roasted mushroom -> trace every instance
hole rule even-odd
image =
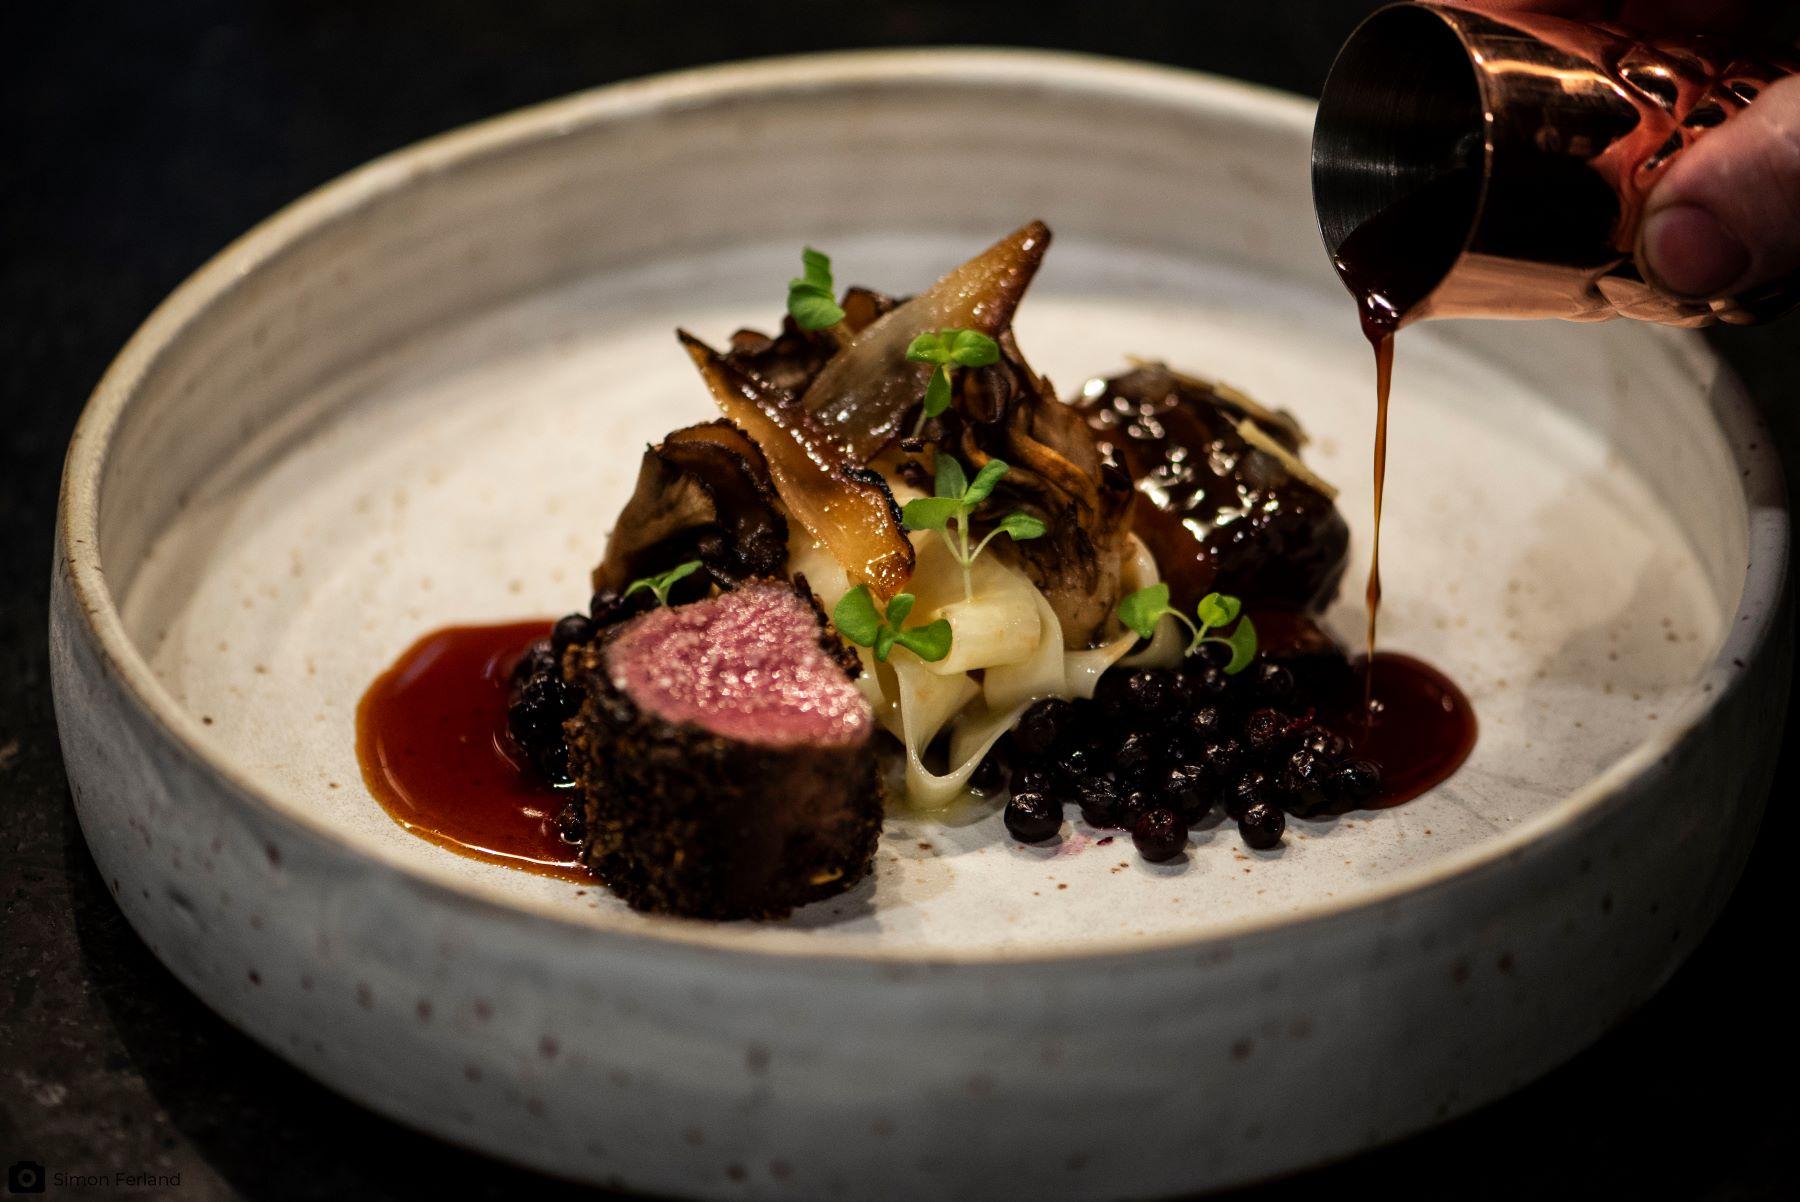
[[[725,417],[761,447],[775,491],[791,516],[819,540],[855,583],[867,584],[884,599],[899,592],[912,572],[914,553],[901,525],[899,510],[885,481],[848,454],[818,425],[794,397],[739,368],[683,330],[679,335]]]
[[[719,420],[678,430],[645,452],[634,492],[609,536],[604,557],[593,573],[593,588],[623,590],[629,582],[698,556],[719,583],[730,584],[755,576],[775,576],[784,573],[787,557],[788,525],[781,512],[765,458],[754,441],[728,422]]]
[[[907,349],[918,335],[948,328],[974,329],[995,338],[1009,330],[1014,310],[1037,270],[1051,236],[1043,222],[1031,222],[944,276],[931,288],[894,309],[858,333],[811,382],[801,401],[808,413],[857,461],[867,463],[900,433],[906,415],[918,405],[932,370],[928,365],[908,361]]]
[[[1078,649],[1104,638],[1121,591],[1121,573],[1130,535],[1131,485],[1123,473],[1107,465],[1092,432],[1079,413],[1057,400],[1050,382],[1031,371],[1009,330],[1000,338],[1001,360],[993,366],[969,373],[944,424],[944,444],[975,470],[995,458],[1011,467],[988,506],[996,514],[1021,509],[1043,519],[1049,532],[1043,538],[1005,545],[1004,553],[1014,555],[1057,613],[1066,646]]]

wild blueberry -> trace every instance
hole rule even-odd
[[[1274,706],[1285,706],[1293,699],[1295,691],[1295,679],[1291,670],[1282,664],[1262,660],[1249,669],[1250,681],[1254,695],[1266,704]]]
[[[1324,757],[1309,747],[1302,746],[1292,751],[1281,768],[1278,779],[1286,804],[1297,813],[1309,813],[1326,803],[1330,766]]]
[[[577,613],[567,615],[558,621],[553,628],[551,637],[552,649],[558,657],[571,645],[586,643],[592,636],[594,627],[590,617]]]
[[[1380,793],[1382,782],[1382,773],[1378,765],[1366,759],[1356,758],[1343,762],[1330,777],[1332,788],[1338,798],[1355,805],[1364,805],[1374,800]]]
[[[1023,842],[1038,842],[1054,837],[1062,827],[1062,807],[1041,793],[1021,792],[1012,795],[1004,811],[1003,822],[1015,838]]]
[[[1238,821],[1240,835],[1244,842],[1253,849],[1264,850],[1273,848],[1280,843],[1285,830],[1286,820],[1282,810],[1264,802],[1250,807]]]
[[[1169,768],[1162,776],[1159,783],[1162,805],[1174,811],[1188,826],[1200,822],[1211,808],[1212,799],[1209,786],[1209,775],[1201,764],[1178,764]]]
[[[1155,862],[1165,861],[1180,855],[1187,845],[1187,828],[1178,816],[1168,808],[1156,808],[1144,812],[1131,828],[1132,839],[1139,852],[1145,859]]]
[[[1252,711],[1245,719],[1243,729],[1245,742],[1252,754],[1265,758],[1274,754],[1287,739],[1290,721],[1286,714],[1269,707],[1263,707]]]
[[[1024,712],[1013,734],[1013,740],[1021,760],[1028,763],[1042,760],[1051,755],[1075,725],[1076,707],[1070,701],[1059,698],[1046,698],[1035,703]]]

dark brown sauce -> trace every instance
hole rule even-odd
[[[1347,662],[1337,642],[1309,615],[1295,611],[1258,609],[1253,614],[1262,651],[1294,670],[1304,704],[1316,707],[1311,716],[1351,744],[1351,754],[1374,760],[1383,770],[1383,790],[1367,808],[1382,808],[1410,800],[1449,777],[1468,757],[1477,739],[1477,719],[1467,698],[1443,672],[1413,657],[1389,651]]]
[[[1435,265],[1421,263],[1414,247],[1445,243],[1444,223],[1464,220],[1480,178],[1471,170],[1451,170],[1359,225],[1339,246],[1333,265],[1356,301],[1360,324],[1374,354],[1376,413],[1372,460],[1373,525],[1370,567],[1365,589],[1367,621],[1361,697],[1339,702],[1339,713],[1326,721],[1352,743],[1357,752],[1383,766],[1383,790],[1378,805],[1393,805],[1417,796],[1449,777],[1466,758],[1476,742],[1477,726],[1471,702],[1447,676],[1416,658],[1377,650],[1378,615],[1381,601],[1380,540],[1387,462],[1389,406],[1397,331],[1415,314],[1439,276]]]
[[[1358,226],[1342,241],[1334,258],[1334,266],[1357,303],[1360,326],[1374,353],[1376,372],[1376,423],[1373,460],[1373,526],[1370,570],[1365,591],[1368,610],[1366,655],[1374,655],[1381,597],[1380,562],[1380,533],[1386,471],[1389,397],[1392,379],[1395,335],[1436,282],[1436,272],[1418,263],[1417,246],[1444,243],[1446,233],[1432,230],[1468,210],[1471,190],[1479,189],[1479,177],[1470,171],[1451,171]]]
[[[1365,587],[1365,600],[1367,608],[1366,655],[1372,658],[1376,653],[1378,616],[1382,593],[1380,570],[1380,539],[1387,457],[1388,416],[1394,352],[1394,333],[1388,332],[1372,342],[1375,350],[1377,411],[1373,450],[1373,517],[1370,568]]]
[[[550,622],[541,620],[496,625],[447,627],[422,637],[370,685],[357,710],[357,750],[365,784],[390,815],[410,832],[466,856],[544,875],[582,881],[593,879],[557,828],[565,794],[538,779],[514,749],[506,726],[510,670],[531,643],[549,634]]]
[[[1362,808],[1383,808],[1413,799],[1451,776],[1474,749],[1478,731],[1476,716],[1466,696],[1445,674],[1425,662],[1403,654],[1383,651],[1360,663],[1363,688],[1354,688],[1319,718],[1323,724],[1348,740],[1354,753],[1378,763],[1382,770],[1382,789],[1377,799]]]

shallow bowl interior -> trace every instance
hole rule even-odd
[[[1371,414],[1369,351],[1312,230],[1303,102],[1173,73],[1034,56],[940,54],[846,59],[790,76],[774,64],[612,91],[476,127],[375,164],[259,227],[163,309],[108,379],[73,448],[68,526],[115,658],[173,730],[259,798],[367,854],[457,889],[574,921],[757,948],[933,955],[1039,954],[1194,938],[1366,902],[1488,858],[1566,818],[1680,737],[1716,688],[1758,533],[1744,475],[1738,403],[1693,337],[1628,325],[1450,325],[1406,331],[1400,345],[1384,545],[1384,640],[1446,668],[1475,700],[1482,739],[1459,776],[1404,808],[1296,825],[1283,851],[1251,854],[1228,827],[1208,826],[1183,860],[1157,867],[1076,822],[1053,850],[1013,845],[990,807],[890,820],[874,880],[782,923],[699,929],[633,915],[605,893],[459,858],[399,830],[363,790],[353,751],[353,710],[366,683],[421,632],[447,623],[557,614],[583,605],[587,575],[648,442],[710,409],[671,332],[678,323],[716,342],[741,325],[771,327],[802,242],[830,250],[840,279],[907,293],[1029,217],[1047,219],[1057,239],[1017,325],[1022,348],[1065,392],[1139,354],[1225,380],[1300,417],[1315,437],[1308,458],[1342,490],[1358,551],[1351,582],[1367,567]],[[1361,629],[1352,586],[1331,616],[1343,635]]]

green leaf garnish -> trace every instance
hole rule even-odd
[[[1015,542],[1032,540],[1043,536],[1047,531],[1047,524],[1040,519],[1022,511],[1015,511],[1006,515],[998,524],[998,529],[1006,534]]]
[[[627,597],[641,589],[646,589],[652,592],[660,606],[666,606],[668,595],[674,584],[697,571],[702,565],[700,560],[696,559],[681,564],[663,573],[633,580],[627,587],[623,595]]]
[[[987,366],[999,361],[1000,351],[997,342],[986,334],[970,329],[953,328],[921,333],[907,347],[906,358],[911,361],[933,364],[935,368],[929,379],[913,437],[920,437],[927,419],[940,415],[948,409],[953,396],[951,375],[953,368]]]
[[[1042,537],[1048,530],[1043,520],[1019,510],[1006,514],[979,543],[971,545],[971,520],[974,512],[991,494],[997,483],[1009,470],[1007,463],[991,459],[970,482],[960,461],[942,451],[936,455],[935,496],[910,500],[901,512],[905,528],[915,531],[936,531],[962,567],[966,598],[972,599],[972,563],[994,538],[1003,534],[1019,542]]]
[[[1245,615],[1238,623],[1233,633],[1222,641],[1233,651],[1232,657],[1223,670],[1228,675],[1235,675],[1248,667],[1255,657],[1258,643],[1253,621]]]
[[[906,358],[911,361],[936,364],[940,366],[948,365],[951,361],[951,353],[942,333],[929,331],[917,335],[907,347]]]
[[[1203,624],[1209,627],[1221,627],[1229,624],[1236,619],[1241,611],[1241,604],[1238,598],[1214,592],[1206,595],[1197,605],[1197,614]]]
[[[827,329],[840,323],[845,317],[844,310],[827,294],[805,291],[789,291],[788,310],[801,329],[812,331]]]
[[[952,456],[946,455],[937,457],[935,466],[934,495],[943,498],[962,499],[968,488],[968,482],[963,468],[959,461]]]
[[[868,586],[860,585],[846,594],[834,608],[832,620],[841,635],[858,645],[871,647],[878,661],[886,663],[896,643],[910,650],[921,659],[930,662],[941,660],[948,654],[952,639],[951,625],[942,617],[921,627],[906,629],[903,624],[915,605],[915,596],[907,593],[898,594],[889,601],[885,616],[878,609]]]
[[[1202,643],[1217,643],[1229,648],[1233,654],[1223,671],[1233,676],[1250,665],[1257,652],[1257,635],[1252,619],[1242,614],[1242,601],[1233,595],[1210,593],[1195,607],[1199,625],[1169,605],[1170,591],[1167,583],[1158,583],[1136,591],[1122,599],[1116,611],[1119,621],[1143,639],[1153,638],[1157,624],[1165,616],[1173,618],[1187,628],[1191,636],[1183,655],[1193,654]],[[1228,636],[1213,635],[1211,631],[1235,622],[1236,626]]]
[[[802,252],[803,276],[799,283],[831,291],[833,284],[830,256],[810,247],[805,247]]]
[[[941,365],[934,369],[929,381],[922,403],[922,413],[925,418],[938,416],[949,408],[952,397],[950,379],[947,368]]]
[[[938,662],[948,655],[952,642],[952,627],[946,619],[940,618],[924,626],[900,631],[895,638],[898,643],[910,650],[922,660],[928,662]]]
[[[986,334],[970,329],[959,329],[945,332],[948,336],[949,358],[958,365],[965,367],[978,367],[991,365],[999,361],[1000,355],[998,343]]]
[[[903,524],[910,530],[943,530],[948,522],[958,516],[961,510],[961,499],[953,497],[918,498],[907,503],[902,512]]]
[[[988,335],[972,329],[951,328],[919,334],[909,345],[906,353],[909,360],[947,366],[977,367],[990,365],[998,361],[1000,354],[997,342]]]
[[[806,330],[822,330],[836,325],[845,318],[844,310],[837,304],[829,256],[807,246],[802,253],[803,275],[789,281],[788,310],[799,327]]]
[[[1143,639],[1153,639],[1156,625],[1163,615],[1175,612],[1169,608],[1170,588],[1166,583],[1158,583],[1133,592],[1122,599],[1116,611],[1121,622]]]
[[[1009,465],[999,460],[993,459],[983,466],[973,481],[967,485],[963,498],[967,506],[972,509],[987,499],[1000,479],[1009,471]]]
[[[860,586],[845,594],[834,609],[832,617],[833,623],[842,634],[853,643],[865,646],[873,646],[883,625],[883,619],[867,586]]]

